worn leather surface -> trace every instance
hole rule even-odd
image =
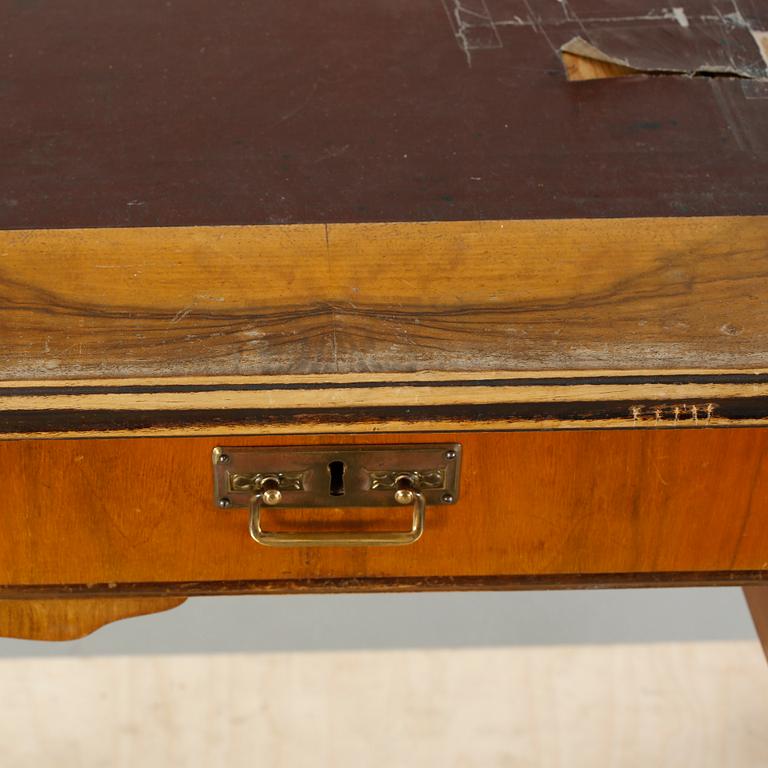
[[[85,0],[1,0],[0,11],[0,229],[366,221],[760,214],[768,212],[768,83],[758,81],[765,68],[751,30],[768,27],[766,5],[755,0],[688,0],[684,21],[644,0],[528,0],[365,0],[258,0],[145,0],[130,4]],[[693,77],[672,73],[569,84],[557,50],[576,36],[638,66],[687,72],[711,61],[742,76]]]

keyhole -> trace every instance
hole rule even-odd
[[[330,476],[329,492],[331,496],[341,496],[345,494],[344,483],[344,476],[346,469],[344,462],[339,460],[334,460],[329,463],[328,468]]]

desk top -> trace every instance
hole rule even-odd
[[[654,0],[298,0],[146,0],[130,4],[85,0],[7,2],[0,3],[0,146],[2,150],[1,229],[575,218],[766,214],[768,200],[768,52],[761,53],[761,30],[768,30],[768,6],[760,0],[691,0],[666,9]],[[623,78],[569,83],[562,61],[562,47],[624,67]]]
[[[0,433],[9,436],[413,429],[763,424],[768,416],[768,40],[768,11],[759,0],[690,0],[682,7],[661,8],[647,0],[350,0],[307,1],[147,0],[129,6],[92,0],[0,3],[0,339]]]

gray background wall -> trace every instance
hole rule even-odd
[[[754,639],[755,633],[740,590],[731,588],[705,589],[672,589],[546,592],[264,596],[196,598],[169,612],[115,623],[82,640],[66,643],[45,643],[0,639],[0,656],[28,656],[252,652],[291,650],[335,650],[557,644],[659,642]]]

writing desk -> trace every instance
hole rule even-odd
[[[0,9],[0,168],[0,457],[4,534],[0,539],[0,630],[4,635],[57,639],[79,636],[112,619],[170,608],[189,595],[347,590],[490,589],[723,584],[748,586],[756,620],[766,638],[768,548],[768,268],[768,11],[755,0],[700,0],[663,12],[643,0],[394,0],[242,3],[231,0],[121,4],[68,0],[57,3],[4,3]]]

